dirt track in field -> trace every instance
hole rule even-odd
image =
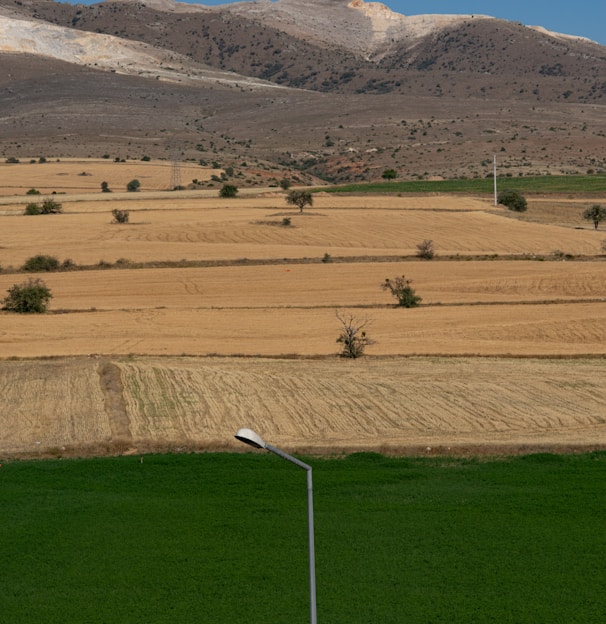
[[[283,193],[274,190],[230,200],[209,196],[210,191],[166,193],[159,181],[150,193],[98,194],[99,179],[111,178],[123,164],[75,162],[67,171],[38,164],[14,167],[14,188],[49,188],[60,179],[64,215],[27,217],[20,214],[28,198],[0,196],[0,294],[29,275],[10,271],[40,252],[83,265],[120,261],[125,268],[40,274],[54,294],[49,315],[0,314],[0,456],[120,452],[171,449],[229,448],[237,426],[253,426],[276,442],[299,450],[458,448],[596,448],[605,444],[606,397],[601,388],[606,354],[606,268],[602,248],[603,234],[582,221],[583,202],[565,198],[537,200],[521,220],[479,197],[337,197],[320,193],[302,216],[285,203]],[[337,359],[339,326],[335,310],[370,320],[368,358],[352,362]],[[413,310],[397,309],[380,285],[386,277],[409,276],[423,304]],[[439,256],[431,262],[414,259],[418,242],[432,238]],[[119,175],[155,180],[149,163],[130,163]],[[226,261],[232,266],[153,267],[153,263]],[[131,211],[128,225],[110,223],[114,206]],[[24,182],[30,171],[47,172],[53,178]],[[148,263],[148,268],[128,268],[129,263]]]

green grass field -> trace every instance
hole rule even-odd
[[[494,181],[492,176],[488,178],[464,179],[433,181],[418,180],[412,181],[394,181],[345,185],[319,189],[324,192],[347,193],[426,193],[430,192],[439,193],[487,193],[492,194],[494,190]],[[497,186],[499,190],[509,189],[524,192],[549,193],[561,193],[565,192],[578,193],[603,193],[606,189],[606,176],[602,175],[581,176],[499,177]]]
[[[0,469],[0,623],[45,624],[273,623],[308,623],[307,534],[305,472],[273,455],[261,452],[253,454],[207,454],[5,463]],[[318,621],[326,624],[481,623],[595,623],[606,617],[606,452],[576,456],[537,455],[489,461],[424,458],[390,458],[361,453],[341,459],[306,459],[314,466]]]

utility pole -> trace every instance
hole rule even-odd
[[[496,154],[494,154],[493,161],[493,167],[494,189],[494,205],[496,208],[497,204],[497,158]]]

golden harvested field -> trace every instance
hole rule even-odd
[[[0,418],[3,456],[30,455],[36,456],[214,449],[242,450],[232,437],[240,426],[253,426],[281,447],[316,453],[370,449],[398,453],[472,453],[529,451],[543,448],[567,450],[606,445],[605,387],[601,360],[555,360],[471,358],[409,358],[363,359],[355,361],[218,358],[93,358],[0,362],[0,386],[3,396]]]
[[[45,453],[52,449],[90,448],[92,452],[131,449],[223,447],[238,426],[255,426],[270,438],[294,449],[420,447],[605,446],[606,397],[601,382],[606,354],[606,268],[602,248],[603,233],[581,219],[583,208],[600,200],[553,199],[553,223],[547,197],[537,199],[521,219],[494,205],[488,197],[314,195],[314,205],[299,215],[276,189],[248,190],[234,200],[219,199],[217,190],[165,192],[168,164],[126,162],[78,161],[71,163],[0,165],[0,294],[30,276],[14,271],[35,254],[47,254],[88,268],[40,275],[52,291],[51,314],[22,316],[0,311],[1,454]],[[369,321],[368,334],[375,342],[360,361],[338,359],[338,311]],[[65,213],[58,215],[23,216],[26,188],[56,189]],[[380,286],[386,278],[404,274],[411,279],[423,305],[414,309],[398,309]],[[146,180],[143,193],[99,193],[100,181],[136,179]],[[429,262],[416,259],[417,243],[433,239],[438,257]],[[111,223],[113,207],[131,211],[129,224]],[[92,267],[102,261],[122,268]]]

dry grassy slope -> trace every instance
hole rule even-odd
[[[93,358],[0,362],[0,386],[4,400],[0,405],[0,459],[17,455],[38,456],[129,452],[237,449],[232,435],[241,426],[252,426],[277,444],[288,449],[335,453],[341,450],[376,450],[398,452],[503,452],[518,449],[598,448],[606,446],[606,421],[602,412],[606,394],[601,379],[602,361],[413,358],[407,359],[362,360],[357,362],[205,358]]]

